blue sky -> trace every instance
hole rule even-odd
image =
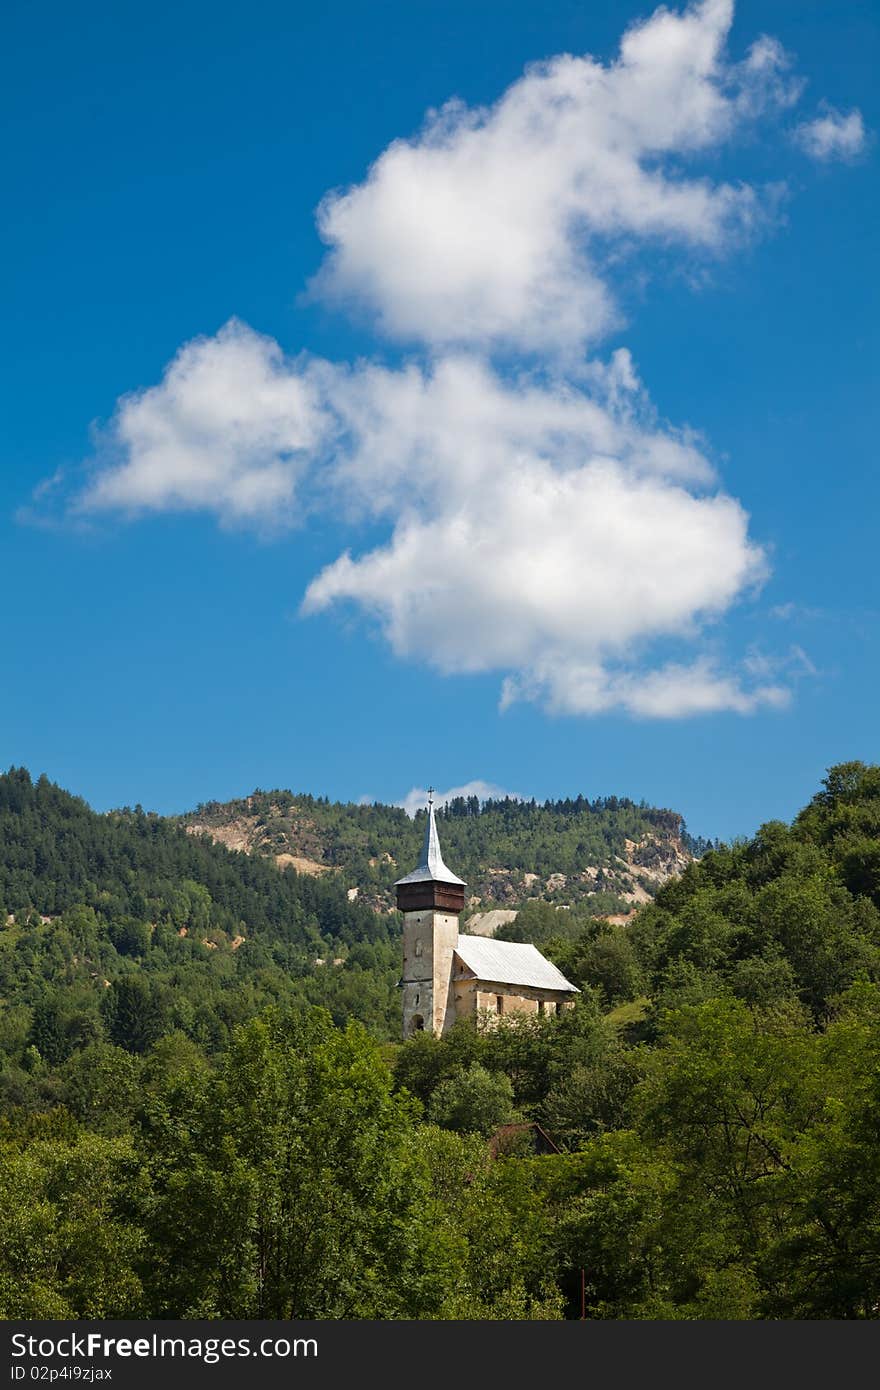
[[[263,786],[396,801],[430,780],[443,789],[479,780],[529,796],[624,794],[681,809],[694,832],[728,837],[797,811],[833,761],[878,758],[877,407],[876,168],[878,21],[871,3],[740,2],[730,27],[725,0],[650,20],[651,5],[463,3],[208,6],[181,0],[173,6],[11,6],[2,88],[9,208],[3,223],[5,431],[0,499],[6,586],[1,761],[45,772],[101,808],[136,802],[168,813]],[[425,114],[453,98],[460,104],[425,130]]]

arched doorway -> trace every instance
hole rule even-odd
[[[409,1028],[409,1033],[412,1034],[424,1030],[425,1025],[423,1016],[420,1014],[416,1014],[411,1017]]]

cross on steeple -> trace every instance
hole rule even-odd
[[[429,806],[433,805],[434,795],[434,789],[432,786],[428,788],[428,804]]]

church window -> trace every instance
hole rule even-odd
[[[555,1007],[555,1011],[557,1015],[561,1015],[563,1007],[562,1001],[557,1001]]]
[[[416,958],[421,957],[423,951],[421,939],[417,938],[415,942],[414,949],[414,954]]]
[[[504,1007],[504,999],[503,995],[498,995],[500,996],[496,996],[496,1008],[499,1015],[503,1013]]]

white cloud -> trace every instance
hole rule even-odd
[[[123,510],[132,513],[196,509],[214,511],[223,522],[265,524],[292,518],[296,483],[327,427],[311,384],[295,363],[287,362],[278,344],[234,320],[212,338],[198,338],[182,347],[157,386],[123,397],[102,443],[102,464],[76,504],[81,512]]]
[[[718,251],[762,218],[761,196],[749,185],[714,181],[690,167],[695,155],[718,148],[742,121],[791,101],[799,87],[784,75],[786,56],[775,40],[760,38],[742,64],[728,63],[723,50],[733,16],[733,0],[703,0],[678,14],[662,8],[624,34],[617,59],[606,66],[590,57],[562,55],[532,67],[490,108],[472,109],[455,100],[429,116],[422,132],[412,140],[395,140],[376,161],[363,184],[327,196],[319,209],[319,230],[332,249],[314,285],[317,291],[347,304],[357,300],[375,315],[381,330],[393,337],[439,345],[501,346],[534,351],[577,349],[607,332],[620,318],[602,265],[609,241],[680,242],[690,250]]]
[[[509,799],[520,800],[524,799],[517,793],[509,791],[491,782],[477,779],[444,791],[434,791],[434,801],[437,806],[441,806],[458,797],[468,798],[475,796],[482,802],[489,799]],[[413,787],[402,800],[394,803],[404,808],[409,816],[412,817],[418,812],[426,808],[429,788]]]
[[[638,477],[609,460],[592,461],[566,472],[543,460],[519,458],[503,475],[487,477],[463,496],[457,491],[424,516],[410,513],[399,521],[389,543],[356,560],[346,553],[311,582],[303,605],[307,614],[350,599],[377,615],[396,654],[425,661],[443,671],[488,671],[625,653],[633,644],[659,636],[695,636],[701,622],[723,612],[744,589],[763,578],[765,563],[761,549],[748,540],[746,516],[736,501],[723,495],[697,496],[664,479]]]
[[[846,114],[825,103],[822,114],[811,121],[800,124],[795,130],[795,140],[807,154],[818,161],[827,162],[834,159],[851,160],[862,152],[866,143],[866,132],[861,112],[856,109]]]
[[[350,452],[338,465],[347,497],[396,516],[389,542],[358,558],[346,552],[310,583],[302,607],[308,615],[348,601],[374,616],[397,656],[428,663],[444,673],[506,671],[503,705],[517,698],[536,698],[553,709],[586,714],[617,705],[646,714],[651,706],[670,714],[677,697],[683,713],[709,707],[708,672],[700,666],[689,674],[699,696],[683,694],[687,673],[677,669],[652,696],[605,667],[638,660],[639,650],[659,637],[694,638],[767,573],[764,551],[749,538],[747,517],[738,502],[713,488],[711,467],[693,441],[655,422],[627,354],[594,375],[595,395],[519,383],[514,393],[483,365],[460,358],[441,363],[430,376],[411,368],[402,376],[371,370],[345,382],[341,397],[356,428]],[[713,706],[744,711],[765,695],[748,695],[730,678],[713,677]]]
[[[729,711],[748,715],[763,707],[783,708],[790,702],[790,690],[779,684],[759,684],[719,670],[715,662],[704,656],[690,665],[671,663],[656,669],[609,670],[598,664],[543,661],[525,678],[507,678],[503,687],[502,708],[522,699],[541,701],[553,713],[576,715],[594,715],[620,709],[634,716],[648,718],[680,718]]]

